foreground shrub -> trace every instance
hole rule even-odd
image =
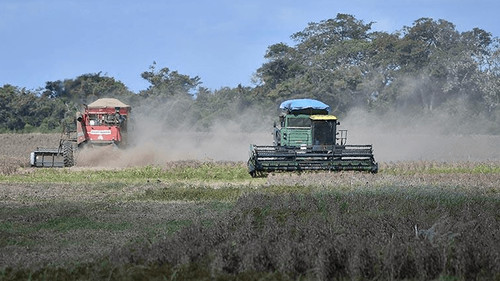
[[[111,258],[117,264],[144,263],[167,264],[173,266],[204,263],[213,276],[221,273],[237,275],[247,272],[279,272],[293,279],[304,277],[315,279],[433,279],[450,276],[462,279],[486,279],[500,277],[500,224],[498,220],[498,210],[500,203],[499,199],[464,194],[417,191],[397,192],[393,190],[374,192],[329,193],[310,195],[275,195],[253,194],[241,198],[233,210],[212,225],[205,226],[201,223],[191,225],[165,240],[132,252],[119,250]]]

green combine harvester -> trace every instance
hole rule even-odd
[[[316,170],[339,171],[345,170],[364,171],[378,173],[378,165],[374,159],[372,145],[347,145],[347,130],[337,130],[339,123],[336,117],[330,114],[330,107],[322,102],[311,99],[296,99],[283,102],[280,106],[282,112],[279,117],[281,125],[274,125],[274,145],[268,146],[250,145],[250,157],[248,161],[248,171],[252,177],[265,175],[269,172],[280,171],[301,171]]]

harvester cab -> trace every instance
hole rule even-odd
[[[277,171],[328,170],[332,171],[349,170],[354,170],[378,172],[378,165],[374,159],[371,145],[347,145],[347,130],[337,130],[339,123],[336,116],[330,114],[330,107],[320,101],[309,99],[296,99],[283,102],[280,106],[281,111],[279,126],[274,125],[274,137],[273,146],[263,146],[251,145],[248,166],[249,173],[253,176],[262,175],[268,172]]]
[[[77,141],[78,146],[87,145],[114,145],[122,147],[127,145],[127,138],[128,116],[130,112],[130,106],[123,103],[116,99],[104,98],[96,101],[86,106],[83,113],[77,113]]]
[[[75,163],[74,151],[84,146],[93,146],[112,145],[120,147],[124,147],[127,143],[127,125],[131,107],[116,99],[110,98],[101,98],[90,104],[83,106],[83,111],[76,114],[74,130],[69,130],[66,126],[60,140],[59,148],[38,148],[32,152],[30,158],[31,166],[38,167],[72,167]]]
[[[337,131],[337,125],[340,125],[335,116],[331,115],[307,115],[303,114],[297,115],[289,114],[284,116],[280,116],[281,122],[280,120],[281,128],[274,126],[274,144],[278,146],[311,146],[316,149],[337,144],[345,144],[346,140],[347,130],[341,130]]]

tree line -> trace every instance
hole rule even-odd
[[[45,88],[38,90],[28,90],[19,86],[5,85],[0,88],[0,132],[50,132],[60,130],[62,120],[70,121],[79,105],[89,103],[101,97],[114,97],[130,104],[133,108],[146,109],[150,104],[163,105],[142,112],[146,114],[164,116],[162,121],[171,126],[189,126],[201,131],[211,127],[217,119],[233,119],[249,108],[253,108],[260,114],[276,115],[277,104],[286,99],[305,97],[318,99],[330,105],[335,115],[342,115],[354,108],[362,108],[374,114],[382,115],[389,111],[399,111],[409,115],[445,113],[458,118],[469,118],[480,117],[490,123],[489,132],[500,134],[500,41],[490,33],[478,28],[460,33],[452,22],[440,19],[421,18],[393,33],[372,31],[372,22],[365,22],[347,14],[337,14],[336,18],[310,23],[302,30],[291,35],[293,45],[278,43],[269,46],[265,55],[266,60],[255,72],[252,87],[246,86],[228,87],[212,90],[202,87],[202,79],[179,73],[166,67],[161,68],[154,63],[140,75],[149,83],[148,88],[133,94],[122,82],[99,72],[81,75],[75,78],[46,82]]]

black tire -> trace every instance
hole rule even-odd
[[[63,143],[63,155],[64,167],[70,167],[74,166],[74,159],[73,146],[71,142],[67,141]]]

